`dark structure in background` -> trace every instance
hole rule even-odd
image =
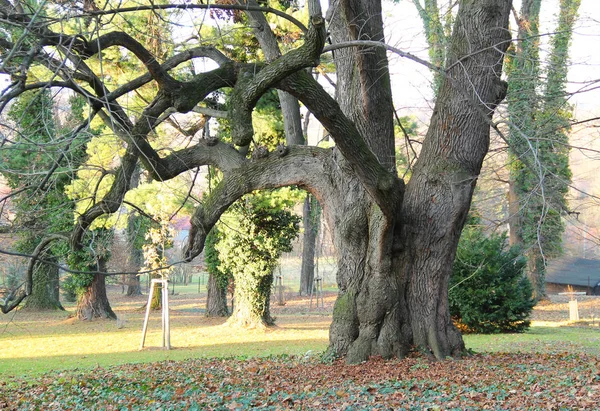
[[[546,275],[546,289],[547,293],[552,293],[566,292],[570,285],[574,291],[585,292],[589,295],[600,295],[600,260],[594,260],[577,257],[564,257],[549,264]]]

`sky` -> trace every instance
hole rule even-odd
[[[570,52],[571,66],[569,72],[569,82],[568,91],[577,92],[586,84],[594,80],[600,85],[600,14],[600,0],[582,0]],[[428,70],[417,63],[390,54],[390,70],[392,78],[396,108],[407,113],[416,108],[426,111],[431,102],[432,95],[430,86],[431,76]],[[388,43],[404,51],[412,53],[427,60],[427,48],[421,21],[412,0],[400,0],[399,4],[394,4],[390,1],[384,1],[385,9],[386,38]],[[587,92],[575,94],[570,102],[575,105],[577,114],[582,118],[593,115],[600,116],[600,89]],[[559,4],[559,0],[542,0],[540,33],[551,33],[555,28]],[[543,36],[542,41],[542,48],[547,49],[548,36]],[[520,1],[514,1],[514,8],[520,10]],[[515,27],[514,19],[511,18],[511,26]]]
[[[580,8],[580,17],[576,27],[571,49],[571,59],[572,63],[569,74],[569,91],[577,92],[590,81],[596,80],[600,86],[600,53],[596,53],[600,46],[600,0],[582,0]],[[413,112],[419,112],[424,119],[430,111],[432,95],[430,84],[431,75],[428,69],[415,62],[399,57],[390,53],[389,56],[396,109],[403,115]],[[396,4],[390,0],[384,0],[384,18],[388,43],[402,50],[427,59],[427,47],[423,33],[422,24],[412,0],[399,0]],[[583,93],[578,93],[573,96],[572,102],[575,106],[578,114],[582,117],[600,114],[600,89]],[[551,32],[556,24],[559,0],[542,0],[541,32]],[[8,86],[8,79],[4,76],[0,81],[0,87]],[[520,0],[514,0],[515,9],[520,9]],[[327,8],[328,0],[322,0],[324,13]],[[205,70],[213,67],[204,66]],[[445,0],[439,0],[441,5]]]

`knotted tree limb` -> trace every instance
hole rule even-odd
[[[244,70],[240,75],[230,98],[230,119],[232,139],[237,146],[246,146],[251,142],[254,132],[252,124],[252,110],[260,97],[269,89],[288,76],[304,68],[318,65],[320,55],[325,42],[325,25],[322,16],[316,15],[311,17],[311,22],[303,45],[274,60],[255,73],[256,68]]]
[[[404,182],[386,169],[369,148],[354,124],[344,114],[338,104],[313,77],[303,71],[299,71],[280,82],[278,87],[288,92],[300,100],[328,131],[335,142],[337,148],[352,166],[363,185],[387,217],[395,218],[396,205],[401,203],[404,190]]]
[[[288,153],[282,157],[273,152],[263,159],[253,161],[245,160],[241,166],[226,173],[221,181],[196,209],[191,219],[191,228],[188,243],[184,251],[184,259],[188,262],[201,253],[207,235],[223,213],[237,200],[246,194],[256,190],[271,189],[287,186],[295,185],[308,191],[315,196],[324,207],[329,207],[333,198],[334,185],[329,178],[334,167],[331,154],[331,150],[314,147],[300,146],[289,147]]]

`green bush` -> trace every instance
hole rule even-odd
[[[466,226],[461,236],[453,269],[449,290],[450,312],[457,326],[464,332],[486,333],[517,332],[524,332],[530,325],[528,318],[533,308],[532,289],[530,281],[522,274],[527,263],[517,247],[507,248],[506,234],[493,234],[488,237],[479,226]]]

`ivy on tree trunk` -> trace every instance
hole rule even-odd
[[[50,251],[43,255],[43,260],[57,264],[54,265],[39,263],[35,265],[34,272],[34,283],[32,288],[32,292],[27,298],[23,307],[27,309],[38,310],[64,310],[59,299],[59,275],[58,262],[57,258],[52,255]]]
[[[545,81],[541,77],[539,35],[539,18],[542,0],[528,0],[523,2],[518,21],[518,41],[511,47],[507,69],[509,86],[507,99],[510,122],[509,161],[510,165],[509,202],[510,244],[521,246],[528,260],[526,273],[533,286],[533,297],[537,300],[545,295],[545,273],[548,259],[557,257],[562,252],[562,236],[564,229],[561,215],[568,212],[566,197],[571,178],[569,162],[568,135],[572,110],[568,104],[565,88],[567,79],[568,53],[571,35],[581,0],[561,0],[558,26],[552,38]]]

